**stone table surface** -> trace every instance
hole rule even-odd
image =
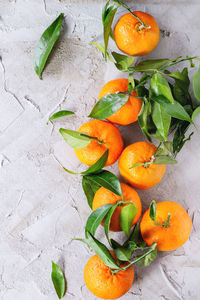
[[[76,129],[87,120],[87,115],[97,99],[101,87],[106,81],[122,76],[110,63],[106,64],[101,55],[89,42],[93,40],[102,41],[101,12],[103,1],[57,0],[0,0],[0,7],[0,171],[0,295],[2,300],[53,300],[57,299],[50,278],[52,259],[64,268],[67,281],[67,292],[64,299],[77,299],[91,300],[96,299],[86,288],[83,278],[83,269],[92,252],[83,244],[70,239],[83,236],[85,222],[90,212],[82,190],[80,177],[69,175],[62,170],[58,161],[70,169],[75,170],[83,168],[72,150],[65,144],[58,132],[60,127]],[[200,240],[200,118],[197,118],[192,141],[188,142],[179,156],[179,164],[175,166],[168,166],[166,174],[160,184],[150,190],[138,191],[145,210],[152,200],[161,201],[170,200],[179,202],[189,213],[193,222],[192,233],[187,243],[176,251],[159,253],[157,260],[148,268],[136,268],[136,276],[132,288],[121,300],[150,300],[200,300],[200,260],[199,256]],[[154,58],[174,58],[180,55],[199,55],[200,42],[199,25],[200,2],[181,0],[140,0],[128,3],[131,8],[148,12],[155,16],[161,30],[159,46],[147,57]],[[65,12],[65,21],[60,38],[48,62],[43,75],[43,80],[39,80],[33,69],[34,48],[41,34],[60,12]],[[144,139],[136,123],[126,127],[120,128],[126,144]],[[50,114],[60,109],[67,109],[75,111],[76,115],[45,125]],[[117,163],[109,169],[118,174]],[[103,231],[99,230],[98,234],[103,240]],[[117,14],[117,19],[124,9]]]

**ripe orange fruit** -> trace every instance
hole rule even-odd
[[[156,150],[156,146],[148,142],[137,142],[125,148],[122,153],[119,160],[119,169],[120,173],[124,179],[134,187],[140,189],[148,189],[154,186],[159,183],[162,178],[164,174],[166,169],[166,165],[157,165],[153,163],[146,166],[138,166],[131,168],[134,164],[141,163],[149,162],[154,154]]]
[[[139,112],[140,112],[142,104],[141,100],[138,98],[133,97],[129,97],[129,98],[126,104],[124,105],[111,116],[106,119],[113,123],[121,125],[127,125],[137,121]],[[99,95],[99,99],[107,95],[108,94],[113,94],[117,92],[127,92],[128,90],[128,79],[116,79],[110,81],[103,86],[101,90]],[[135,91],[131,93],[133,96],[137,96],[137,92]]]
[[[84,133],[93,137],[97,137],[101,142],[101,143],[93,139],[89,144],[89,145],[81,149],[74,149],[77,156],[81,162],[89,166],[94,164],[103,154],[109,147],[109,153],[107,161],[106,166],[110,165],[116,162],[121,153],[123,149],[123,141],[119,129],[110,123],[105,121],[97,120],[93,120],[83,124],[78,131]]]
[[[84,277],[85,283],[88,289],[97,297],[104,299],[116,299],[120,297],[126,293],[131,288],[134,278],[134,270],[131,265],[126,271],[120,271],[116,274],[112,274],[110,270],[101,260],[97,255],[93,255],[88,261],[85,267],[84,272]],[[112,251],[111,252],[116,261],[117,261]],[[126,265],[125,263],[122,267]]]
[[[122,200],[121,196],[116,195],[103,187],[101,187],[96,193],[93,200],[92,209],[94,210],[101,206],[108,204],[115,203]],[[132,226],[137,223],[141,215],[142,209],[141,201],[138,194],[134,189],[127,185],[128,184],[121,183],[121,187],[123,196],[125,201],[131,201],[136,205],[137,209],[137,213],[133,221]],[[123,205],[116,208],[112,216],[110,226],[110,230],[113,231],[122,231],[119,220],[120,214],[122,207],[126,205],[127,204],[123,204]]]
[[[117,23],[114,30],[114,38],[117,45],[119,49],[129,55],[134,56],[142,56],[147,54],[153,50],[157,45],[159,41],[159,29],[158,25],[155,20],[154,17],[149,14],[140,11],[136,11],[132,13],[143,21],[145,25],[150,26],[150,28],[142,28],[141,24],[130,12],[122,16]]]
[[[169,201],[165,201],[157,204],[156,217],[155,221],[161,224],[167,220],[168,213],[170,214],[169,227],[165,228],[164,226],[160,225],[155,225],[153,220],[149,217],[149,209],[145,212],[143,216],[140,224],[140,228],[142,236],[145,242],[150,246],[153,242],[157,243],[157,249],[161,251],[168,251],[173,250],[181,246],[188,240],[190,233],[192,225],[191,219],[187,213],[182,206],[177,203]]]

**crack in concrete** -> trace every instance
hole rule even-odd
[[[24,98],[25,100],[31,104],[34,108],[40,112],[41,112],[40,106],[36,103],[34,102],[36,101],[32,100],[29,96],[25,95]]]
[[[0,167],[3,167],[8,164],[12,162],[10,160],[6,155],[2,154],[1,155],[2,157],[0,161]]]
[[[22,104],[18,98],[15,94],[15,93],[8,89],[6,83],[6,73],[4,64],[1,55],[0,58],[0,62],[3,72],[3,88],[5,91],[7,93],[11,95],[13,95],[11,96],[15,98],[15,99],[22,108],[24,110],[25,110]]]
[[[19,206],[23,198],[23,196],[25,192],[24,190],[23,190],[20,195],[19,199],[16,206],[15,206],[7,216],[4,217],[7,218],[8,218],[12,216]]]

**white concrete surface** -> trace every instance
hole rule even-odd
[[[85,121],[103,83],[120,75],[110,64],[106,65],[101,56],[89,43],[92,39],[101,40],[101,15],[102,1],[38,0],[0,0],[0,172],[0,295],[2,300],[57,300],[50,278],[52,259],[64,268],[67,281],[67,292],[64,299],[91,300],[96,299],[85,287],[83,277],[83,268],[92,253],[84,245],[70,238],[83,236],[85,222],[90,212],[82,190],[80,178],[66,174],[60,167],[56,159],[62,162],[66,167],[76,170],[80,165],[73,152],[63,141],[58,132],[59,126],[76,129]],[[200,172],[200,118],[198,118],[194,136],[179,156],[179,165],[169,166],[163,180],[159,185],[148,191],[139,191],[145,209],[153,198],[158,201],[171,200],[179,202],[189,213],[193,221],[193,227],[190,239],[182,248],[170,253],[162,253],[150,268],[136,268],[136,278],[131,290],[121,299],[150,300],[200,300],[200,260],[199,256],[200,242],[200,186],[199,182]],[[141,1],[128,2],[133,9],[146,11],[154,15],[162,31],[159,46],[148,57],[175,57],[179,55],[199,55],[200,38],[199,31],[199,22],[200,4],[199,0],[165,0]],[[65,13],[65,24],[60,38],[44,72],[42,82],[33,71],[33,59],[34,47],[41,34],[60,12]],[[121,128],[126,144],[143,139],[137,124]],[[77,115],[45,125],[49,115],[61,108],[73,110]],[[110,168],[118,174],[117,165]],[[103,231],[98,233],[103,238]]]

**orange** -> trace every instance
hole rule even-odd
[[[97,120],[93,120],[83,124],[78,131],[97,138],[100,142],[100,143],[96,140],[92,139],[88,146],[81,149],[74,149],[77,156],[81,162],[89,166],[94,164],[103,154],[108,147],[109,153],[107,161],[105,166],[111,165],[116,162],[120,155],[123,149],[123,141],[119,129],[110,123],[105,121]]]
[[[158,25],[155,20],[154,17],[149,14],[140,11],[136,11],[132,13],[143,21],[145,25],[150,26],[150,28],[142,28],[140,23],[130,12],[122,16],[117,23],[114,30],[114,38],[117,45],[119,49],[129,55],[134,56],[143,56],[147,54],[153,50],[157,45],[159,41],[159,29]]]
[[[112,203],[116,203],[117,201],[121,201],[122,199],[121,197],[116,195],[103,187],[101,187],[96,193],[94,197],[93,202],[92,209],[94,210],[101,206]],[[121,187],[123,196],[125,201],[130,201],[136,205],[137,209],[137,213],[133,221],[132,226],[137,223],[141,215],[142,209],[141,201],[137,192],[132,188],[126,184],[122,183],[121,182]],[[114,212],[111,219],[110,228],[111,231],[122,231],[119,220],[120,214],[122,207],[127,204],[124,204],[124,205],[117,207]]]
[[[159,183],[162,178],[164,174],[166,169],[166,165],[157,165],[153,163],[146,166],[138,166],[131,168],[134,164],[141,163],[149,162],[154,154],[156,150],[156,146],[148,142],[137,142],[125,148],[122,153],[119,160],[119,169],[120,173],[124,179],[134,187],[140,189],[148,189],[154,186]]]
[[[167,220],[168,213],[170,213],[169,227],[165,228],[164,226],[160,225],[155,225],[149,215],[149,209],[145,212],[142,218],[140,226],[141,233],[144,240],[149,246],[154,242],[157,243],[157,249],[161,251],[168,251],[173,250],[181,246],[188,240],[191,230],[192,224],[191,220],[189,216],[182,206],[177,203],[169,201],[165,201],[157,204],[156,217],[155,221],[161,224]]]
[[[128,292],[132,285],[134,278],[134,270],[131,265],[126,271],[120,271],[116,274],[112,274],[110,270],[101,260],[97,255],[93,255],[88,261],[85,267],[84,272],[84,277],[85,283],[88,289],[97,297],[104,299],[116,299]],[[112,251],[111,252],[112,256],[116,259]],[[120,267],[126,266],[125,264]]]
[[[129,97],[129,98],[126,104],[124,105],[119,109],[111,116],[106,119],[110,121],[110,122],[121,125],[127,125],[137,121],[139,112],[140,112],[142,104],[141,100],[138,98],[133,97]],[[117,92],[127,92],[128,90],[128,79],[116,79],[110,81],[103,86],[101,90],[99,95],[99,99],[107,95],[108,94],[114,94]],[[133,96],[137,96],[137,92],[135,91],[131,93]]]

